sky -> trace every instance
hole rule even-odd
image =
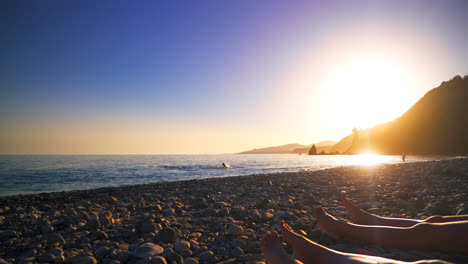
[[[195,154],[234,153],[250,149],[292,143],[309,144],[325,140],[338,140],[351,133],[353,126],[362,129],[395,119],[406,111],[428,91],[457,75],[468,75],[468,14],[468,1],[298,1],[202,1],[6,1],[0,2],[0,154]]]

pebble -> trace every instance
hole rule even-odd
[[[182,256],[174,252],[171,253],[167,255],[169,256],[166,257],[168,262],[171,263],[183,264],[184,262],[184,260]]]
[[[199,263],[198,259],[194,258],[188,258],[184,260],[184,264],[199,264]]]
[[[157,229],[157,227],[155,223],[149,221],[145,221],[141,223],[138,229],[139,233],[143,233],[142,234],[146,233],[155,232]]]
[[[164,249],[160,246],[150,242],[147,242],[137,247],[133,253],[134,256],[138,258],[144,259],[152,257],[159,255],[163,252]]]
[[[181,252],[185,250],[186,250],[190,249],[190,245],[191,246],[189,242],[187,241],[182,240],[182,241],[175,242],[173,245],[173,247],[176,251],[180,253]]]
[[[210,263],[214,261],[215,259],[215,257],[213,251],[207,251],[205,252],[204,252],[198,255],[198,257],[201,261],[205,261]]]
[[[99,220],[94,218],[91,219],[90,218],[87,224],[87,227],[90,229],[97,229],[101,228],[101,224]]]
[[[98,259],[100,259],[107,255],[111,250],[110,248],[105,246],[102,246],[100,247],[94,251],[94,256]]]
[[[57,243],[61,245],[65,245],[66,242],[64,238],[59,234],[55,232],[51,233],[49,233],[44,236],[45,240],[50,244],[57,244]]]
[[[36,257],[36,259],[40,262],[48,263],[55,262],[55,261],[57,258],[58,257],[52,254],[41,254]]]
[[[0,231],[0,241],[3,241],[13,237],[17,237],[17,232],[13,230],[3,230],[5,231]]]
[[[165,258],[161,256],[157,256],[153,258],[152,258],[150,262],[150,264],[167,264],[167,262]]]
[[[49,233],[53,231],[54,231],[54,227],[53,227],[49,224],[46,223],[40,226],[42,227],[40,228],[42,233],[44,234]]]
[[[237,258],[238,258],[243,255],[244,255],[244,251],[239,247],[234,247],[232,250],[232,254],[231,252],[232,256],[233,256]]]
[[[169,243],[174,242],[177,236],[176,232],[173,228],[167,227],[165,228],[164,228],[158,232],[155,238],[156,240],[161,241],[165,243]]]
[[[37,250],[35,249],[29,248],[31,249],[27,249],[22,253],[21,254],[18,258],[25,258],[29,257],[34,256],[37,254]]]
[[[241,226],[236,225],[232,224],[227,228],[226,233],[235,236],[239,236],[243,235],[244,232],[244,228]]]
[[[76,256],[72,257],[67,261],[71,264],[97,264],[97,260],[94,257],[90,256]]]

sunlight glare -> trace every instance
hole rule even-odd
[[[383,56],[362,56],[360,57],[355,57],[342,64],[338,64],[333,73],[330,74],[322,87],[326,92],[324,99],[333,102],[332,120],[349,130],[353,127],[357,127],[363,129],[395,119],[407,110],[407,103],[404,99],[413,84],[408,72],[403,65],[399,65],[397,62]]]
[[[385,157],[380,155],[375,154],[371,152],[366,152],[366,153],[354,156],[355,164],[358,165],[368,166],[372,166],[385,161]]]

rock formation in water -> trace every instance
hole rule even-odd
[[[308,153],[308,155],[317,155],[317,150],[315,146],[315,143],[310,149]]]

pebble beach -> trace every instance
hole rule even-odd
[[[468,214],[468,159],[461,158],[453,160],[343,167],[323,170],[243,176],[149,184],[87,190],[0,197],[0,263],[70,263],[74,264],[101,263],[175,263],[179,264],[214,263],[265,263],[260,248],[260,239],[264,233],[277,228],[280,220],[286,221],[298,232],[327,247],[345,252],[366,254],[406,261],[414,261],[424,259],[440,259],[456,263],[468,263],[468,256],[441,252],[411,251],[379,247],[358,241],[346,240],[321,233],[312,214],[314,206],[321,205],[332,215],[349,220],[340,198],[340,191],[346,191],[353,202],[366,211],[384,216],[423,219],[433,215]]]

